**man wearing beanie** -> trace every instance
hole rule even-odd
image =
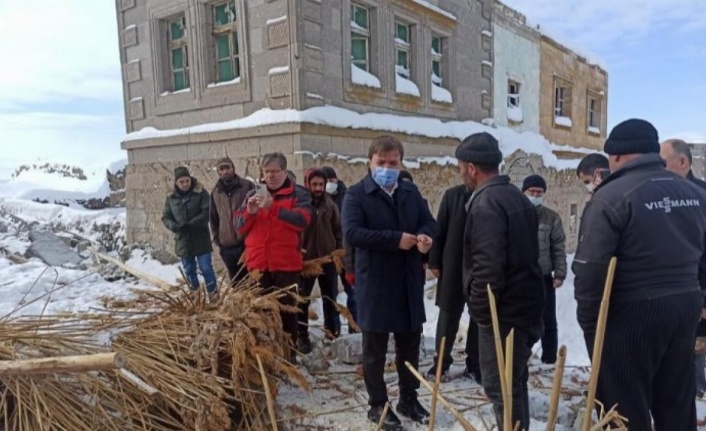
[[[209,230],[209,207],[210,201],[209,194],[197,180],[191,176],[187,168],[180,166],[175,169],[175,180],[174,189],[166,199],[162,216],[162,221],[165,227],[175,234],[175,254],[181,258],[185,275],[192,290],[198,290],[200,284],[197,272],[197,264],[204,278],[209,298],[213,299],[217,289],[216,277],[212,265],[211,255],[212,249]]]
[[[520,190],[511,183],[508,175],[499,175],[499,166],[503,158],[496,139],[488,133],[477,133],[466,138],[456,149],[460,175],[467,187],[474,191],[466,206],[468,212],[465,228],[463,254],[463,285],[468,296],[471,316],[479,325],[480,368],[483,388],[493,404],[498,428],[503,430],[503,403],[487,285],[491,288],[497,304],[500,334],[503,341],[514,328],[514,353],[505,361],[512,361],[513,379],[508,384],[513,393],[512,424],[520,423],[519,429],[530,429],[530,419],[527,387],[528,377],[528,361],[532,352],[532,346],[540,339],[542,328],[542,312],[545,300],[538,251],[538,219],[536,210]]]
[[[695,390],[693,373],[694,341],[703,301],[699,266],[704,264],[704,238],[706,234],[706,195],[695,185],[667,170],[659,154],[660,148],[657,130],[645,120],[632,119],[619,124],[611,131],[603,149],[609,156],[611,175],[598,186],[591,201],[585,208],[579,232],[579,243],[573,265],[578,322],[583,329],[588,351],[592,354],[600,304],[609,262],[612,256],[618,257],[609,310],[596,397],[604,406],[618,405],[618,412],[628,419],[630,430],[651,430],[653,421],[655,431],[678,430],[696,430]]]
[[[541,340],[542,348],[541,361],[546,364],[554,364],[556,360],[558,344],[558,332],[556,314],[556,297],[555,290],[561,287],[566,277],[567,267],[565,248],[565,234],[560,215],[544,205],[544,195],[547,189],[546,181],[540,175],[529,175],[523,182],[522,190],[537,210],[539,225],[538,233],[539,249],[539,263],[542,273],[545,290],[546,304],[544,310],[544,333]]]
[[[244,251],[243,237],[239,235],[234,226],[234,214],[242,205],[248,192],[254,189],[254,184],[238,176],[235,172],[234,164],[229,157],[223,157],[217,161],[216,167],[219,178],[211,194],[210,217],[210,225],[213,243],[219,248],[220,255],[227,270],[231,286],[235,285],[247,275],[247,271],[243,268],[240,261]]]

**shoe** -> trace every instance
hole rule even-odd
[[[383,422],[382,429],[388,431],[401,431],[404,429],[400,420],[390,407],[389,408]],[[380,406],[372,406],[368,412],[367,416],[369,420],[375,423],[376,425],[380,423],[381,418],[384,411],[384,405]]]
[[[433,382],[437,381],[436,380],[436,365],[432,365],[432,367],[426,372],[425,377],[429,380]],[[443,382],[448,379],[448,374],[449,370],[447,369],[442,369],[441,380]]]
[[[414,422],[425,425],[429,423],[430,417],[429,413],[420,403],[417,398],[406,400],[400,400],[397,405],[396,409],[399,414],[410,419]]]
[[[469,370],[469,368],[465,368],[463,375],[474,380],[477,384],[482,385],[482,378],[480,370]]]
[[[217,290],[216,290],[212,292],[208,292],[208,302],[210,303],[214,303],[218,300],[219,294]]]
[[[305,355],[306,355],[312,352],[312,346],[310,341],[308,337],[301,337],[297,339],[297,350],[301,353]]]

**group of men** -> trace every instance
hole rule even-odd
[[[512,421],[529,430],[528,363],[534,344],[542,340],[542,363],[555,363],[558,345],[555,294],[567,275],[564,231],[559,215],[544,205],[547,182],[537,174],[527,177],[520,188],[499,172],[503,157],[497,140],[486,132],[465,138],[455,150],[462,185],[446,190],[435,220],[419,190],[402,169],[405,148],[397,138],[381,135],[369,146],[367,176],[348,189],[326,168],[307,171],[303,188],[287,177],[286,159],[279,152],[263,156],[261,186],[238,178],[229,159],[218,161],[219,178],[210,205],[212,241],[219,247],[232,280],[242,271],[236,266],[243,251],[246,270],[261,273],[260,285],[266,290],[299,285],[299,292],[308,297],[315,280],[300,280],[303,261],[330,255],[346,247],[346,273],[341,277],[350,299],[355,296],[355,319],[362,332],[364,381],[369,397],[368,418],[388,430],[402,429],[402,422],[392,409],[385,409],[388,399],[384,375],[388,338],[394,333],[396,367],[399,379],[399,400],[395,411],[415,422],[427,423],[430,415],[417,398],[419,382],[404,364],[418,368],[424,309],[425,267],[439,278],[436,300],[440,310],[437,328],[437,353],[443,336],[452,344],[466,303],[472,316],[466,347],[466,372],[481,384],[492,403],[499,428],[503,429],[503,403],[488,291],[495,297],[501,337],[514,330],[511,389],[513,394]],[[657,131],[645,120],[627,120],[611,130],[602,154],[590,154],[580,163],[576,173],[591,195],[581,220],[578,247],[573,264],[577,318],[584,333],[587,350],[592,354],[601,300],[610,258],[618,259],[606,329],[597,398],[604,406],[616,405],[633,430],[696,430],[695,383],[703,382],[703,354],[694,361],[695,336],[706,334],[706,325],[699,325],[704,307],[702,287],[706,287],[706,184],[692,177],[689,147],[680,141],[659,142]],[[210,266],[210,245],[192,240],[208,228],[207,217],[199,213],[209,209],[208,195],[183,167],[177,169],[174,192],[165,203],[164,225],[177,234],[177,247],[189,280],[196,287],[195,262],[201,267],[209,293],[216,284]],[[334,265],[325,265],[318,279],[324,298],[325,327],[334,337],[340,333],[340,321],[333,306],[339,286]],[[305,303],[298,315],[283,313],[283,327],[301,352],[309,349]],[[453,360],[448,347],[444,356],[433,359],[447,372]]]

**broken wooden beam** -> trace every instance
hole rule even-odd
[[[0,377],[17,376],[25,376],[46,374],[69,373],[76,373],[92,371],[108,371],[122,368],[125,364],[125,359],[123,354],[117,352],[86,355],[66,356],[60,357],[38,358],[20,360],[0,361]]]

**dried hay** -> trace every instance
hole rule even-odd
[[[36,376],[0,376],[0,428],[8,431],[23,430],[41,431],[146,430],[152,431],[197,430],[221,431],[234,430],[263,430],[272,428],[258,357],[267,375],[268,389],[275,396],[278,385],[284,378],[308,390],[308,383],[295,367],[286,360],[289,356],[279,310],[297,308],[281,306],[277,299],[281,291],[264,294],[249,278],[235,289],[225,289],[217,302],[211,305],[201,293],[142,291],[133,302],[125,301],[114,303],[123,310],[112,309],[102,314],[73,314],[0,320],[0,355],[0,360],[39,358],[104,352],[110,349],[120,351],[128,359],[124,370]],[[104,341],[113,333],[111,347]]]

